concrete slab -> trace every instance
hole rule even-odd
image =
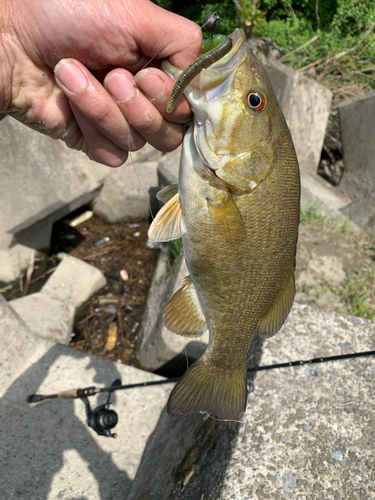
[[[1,174],[0,195],[2,202],[2,208],[0,216],[0,258],[7,264],[0,267],[0,280],[7,282],[19,277],[21,269],[27,267],[33,249],[44,251],[49,245],[52,223],[94,198],[110,169],[91,161],[82,153],[68,149],[61,141],[55,141],[48,137],[34,132],[7,115],[0,123],[0,166]]]
[[[64,301],[58,300],[40,292],[32,294],[10,301],[11,306],[27,325],[32,332],[38,337],[57,343],[67,345],[71,342],[75,312],[75,307],[73,303],[68,300]]]
[[[105,180],[104,185],[99,195],[93,203],[93,210],[96,215],[112,223],[119,221],[126,217],[148,217],[150,214],[150,206],[155,214],[158,207],[156,196],[158,189],[157,169],[158,161],[147,161],[143,163],[132,163],[129,161],[125,165],[116,169],[112,169],[109,176]]]
[[[152,433],[168,397],[166,386],[146,387],[115,393],[112,407],[118,413],[119,421],[115,429],[118,435],[117,440],[98,436],[86,425],[85,408],[81,400],[64,400],[56,399],[31,405],[26,402],[27,395],[35,393],[49,394],[75,387],[107,386],[120,377],[123,384],[162,379],[157,376],[123,365],[85,354],[64,346],[54,345],[46,341],[37,341],[0,295],[0,376],[2,383],[0,389],[0,436],[2,447],[0,458],[0,499],[9,500],[24,498],[28,500],[84,499],[91,500],[122,500],[126,498],[140,462],[145,444]],[[95,398],[90,398],[92,406],[96,406]],[[101,395],[99,402],[103,404],[105,397]]]
[[[374,389],[375,357],[367,357],[258,372],[254,380],[254,389],[249,395],[247,411],[241,424],[220,422],[199,415],[182,418],[172,418],[162,413],[158,424],[145,449],[142,461],[128,499],[172,500],[249,500],[322,499],[327,500],[352,499],[371,500],[375,494],[375,463],[373,451],[375,446],[375,424]],[[277,336],[263,341],[256,339],[251,349],[251,366],[262,365],[375,349],[375,322],[295,304],[287,321]],[[171,440],[164,439],[169,428]]]
[[[328,89],[311,79],[295,71],[291,68],[277,61],[266,61],[265,66],[289,127],[292,136],[300,166],[301,172],[310,174],[317,172],[327,124],[332,98],[332,92]]]
[[[348,100],[343,101],[338,107],[340,122],[341,141],[343,150],[344,168],[343,176],[339,186],[340,190],[356,201],[368,196],[375,191],[375,125],[374,121],[375,107],[375,90],[364,95]]]
[[[75,257],[69,256],[61,261],[57,268],[42,289],[41,293],[53,299],[59,300],[63,302],[67,301],[73,304],[75,308],[79,307],[90,298],[93,294],[97,292],[106,285],[106,278],[100,270]]]

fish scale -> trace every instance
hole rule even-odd
[[[246,407],[246,355],[255,332],[264,337],[272,336],[280,329],[292,306],[294,295],[294,269],[299,217],[300,185],[298,164],[291,136],[267,75],[261,64],[247,47],[242,29],[231,34],[232,50],[200,74],[184,91],[195,114],[194,124],[185,135],[181,159],[178,186],[171,189],[171,198],[159,213],[150,228],[149,237],[156,240],[163,234],[164,240],[181,237],[189,275],[184,287],[169,301],[164,316],[165,325],[176,333],[196,338],[208,328],[210,337],[208,348],[203,356],[191,366],[172,392],[168,404],[169,414],[209,413],[219,418],[239,420]],[[251,90],[257,92],[266,104],[259,112],[252,111],[247,98]],[[178,71],[167,64],[168,75],[178,77]]]

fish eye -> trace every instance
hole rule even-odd
[[[261,111],[265,108],[267,103],[266,96],[261,91],[257,90],[252,90],[248,93],[247,98],[247,103],[250,109],[256,112],[260,112]]]

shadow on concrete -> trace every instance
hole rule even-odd
[[[35,405],[29,405],[26,401],[26,396],[38,392],[39,387],[50,371],[57,370],[61,354],[72,357],[72,365],[84,355],[80,352],[67,348],[62,351],[61,346],[53,346],[40,360],[29,368],[13,383],[0,401],[0,434],[2,451],[0,457],[1,478],[0,483],[0,498],[9,500],[19,498],[30,500],[43,500],[49,498],[59,498],[73,500],[94,498],[85,494],[88,478],[82,477],[82,485],[77,485],[77,478],[59,477],[59,472],[64,465],[64,453],[73,451],[73,456],[79,455],[97,482],[100,500],[124,500],[130,487],[130,481],[126,473],[118,468],[108,453],[102,449],[94,438],[93,431],[76,417],[73,400],[55,400],[44,401]],[[100,359],[94,363],[92,359],[85,369],[95,369],[94,384],[107,385],[110,381],[121,377],[115,364],[101,363]],[[51,483],[58,478],[58,484],[64,484],[61,490],[51,492]],[[82,380],[76,380],[76,387],[83,387]],[[71,388],[71,378],[65,389]],[[69,463],[70,468],[74,470],[74,463]],[[79,463],[76,476],[80,474]]]
[[[226,474],[237,439],[241,423],[219,421],[203,415],[194,415],[186,417],[172,417],[167,415],[165,407],[154,431],[148,440],[128,500],[190,500],[194,499],[217,500],[220,496]],[[262,354],[263,339],[255,336],[249,350],[248,359],[248,366],[259,366]],[[256,377],[256,373],[250,373],[253,384]]]

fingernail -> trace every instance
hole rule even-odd
[[[135,89],[132,81],[123,74],[117,74],[115,73],[107,80],[106,85],[109,92],[117,102],[122,103],[126,102],[130,100],[134,94]]]
[[[167,85],[164,79],[158,74],[150,70],[142,70],[135,76],[135,80],[137,84],[141,89],[149,98],[153,100],[157,100],[165,96],[167,89]]]
[[[55,74],[57,78],[64,87],[69,91],[75,94],[80,92],[87,86],[88,82],[87,78],[78,66],[73,63],[62,60],[56,65],[55,70]]]

